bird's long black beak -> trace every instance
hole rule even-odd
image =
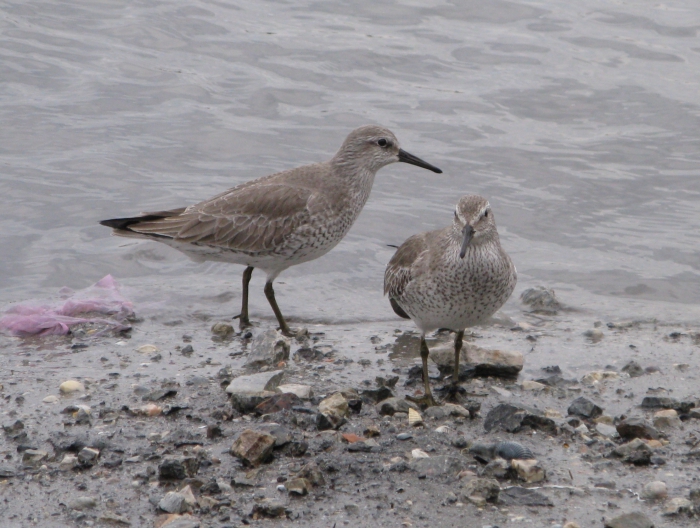
[[[407,152],[402,149],[399,149],[398,158],[399,161],[415,165],[432,171],[436,173],[442,173],[442,170]]]
[[[467,224],[463,229],[463,233],[464,237],[462,243],[460,253],[460,258],[464,258],[468,246],[473,236],[474,232],[473,227]]]

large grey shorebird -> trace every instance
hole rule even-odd
[[[453,389],[457,389],[459,378],[459,360],[465,328],[484,322],[502,306],[513,292],[517,279],[515,266],[501,246],[493,214],[489,202],[481,196],[465,195],[457,203],[452,225],[439,230],[418,234],[409,238],[399,247],[386,267],[384,292],[388,295],[393,309],[399,316],[412,319],[421,332],[421,353],[425,396],[420,401],[428,406],[436,404],[430,389],[427,363],[429,351],[425,338],[427,332],[442,328],[455,331],[455,362],[453,374]]]
[[[264,291],[282,331],[289,336],[291,332],[276,302],[272,281],[288,267],[321,257],[338,244],[347,233],[359,215],[369,196],[376,172],[383,167],[394,162],[409,163],[441,174],[440,169],[404,151],[393,133],[384,127],[369,125],[358,128],[349,134],[332,160],[288,170],[244,183],[197,204],[172,210],[147,213],[134,217],[105,220],[99,223],[112,228],[114,235],[149,239],[171,245],[197,261],[207,260],[229,262],[247,266],[243,274],[242,308],[239,316],[242,329],[250,324],[248,310],[248,289],[254,268],[259,268],[268,274]]]

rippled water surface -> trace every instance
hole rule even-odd
[[[81,289],[111,272],[141,301],[165,302],[175,310],[203,310],[219,315],[237,313],[242,266],[196,263],[162,244],[113,238],[98,220],[193,203],[254,177],[331,157],[351,128],[375,121],[393,129],[405,149],[444,169],[443,176],[400,163],[381,170],[366,208],[348,237],[326,257],[286,271],[278,280],[278,302],[291,319],[311,321],[389,320],[394,317],[381,292],[384,266],[393,252],[386,244],[398,244],[413,233],[448,224],[459,195],[474,192],[490,197],[505,247],[516,262],[521,277],[510,310],[522,289],[539,283],[556,288],[563,301],[596,313],[689,317],[700,313],[700,11],[697,2],[523,1],[274,2],[270,1],[6,1],[0,11],[0,302],[53,295],[62,285]],[[260,275],[254,277],[252,315],[270,318]]]

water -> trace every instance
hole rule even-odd
[[[52,296],[62,286],[84,288],[111,272],[135,298],[181,314],[198,311],[220,316],[237,314],[242,267],[220,264],[196,264],[166,246],[111,237],[98,220],[193,203],[254,177],[331,157],[351,128],[374,121],[392,128],[405,149],[444,169],[440,176],[400,163],[379,172],[370,201],[348,237],[326,257],[286,271],[277,282],[278,301],[290,320],[330,322],[395,320],[382,291],[383,271],[395,245],[414,233],[447,225],[459,195],[473,191],[490,197],[504,244],[518,266],[521,281],[505,312],[516,313],[521,290],[539,283],[556,289],[564,301],[599,317],[646,316],[687,320],[698,316],[700,300],[700,76],[700,11],[695,2],[525,1],[278,2],[156,1],[6,1],[0,9],[0,303]],[[251,316],[273,318],[262,293],[262,273],[252,283]]]

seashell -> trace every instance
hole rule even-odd
[[[419,412],[412,408],[409,408],[408,413],[408,419],[409,425],[415,426],[422,425],[423,425],[423,421],[422,417]]]
[[[508,442],[500,442],[495,445],[494,454],[498,457],[508,460],[517,459],[534,459],[535,457],[529,449],[521,444],[516,442]]]

